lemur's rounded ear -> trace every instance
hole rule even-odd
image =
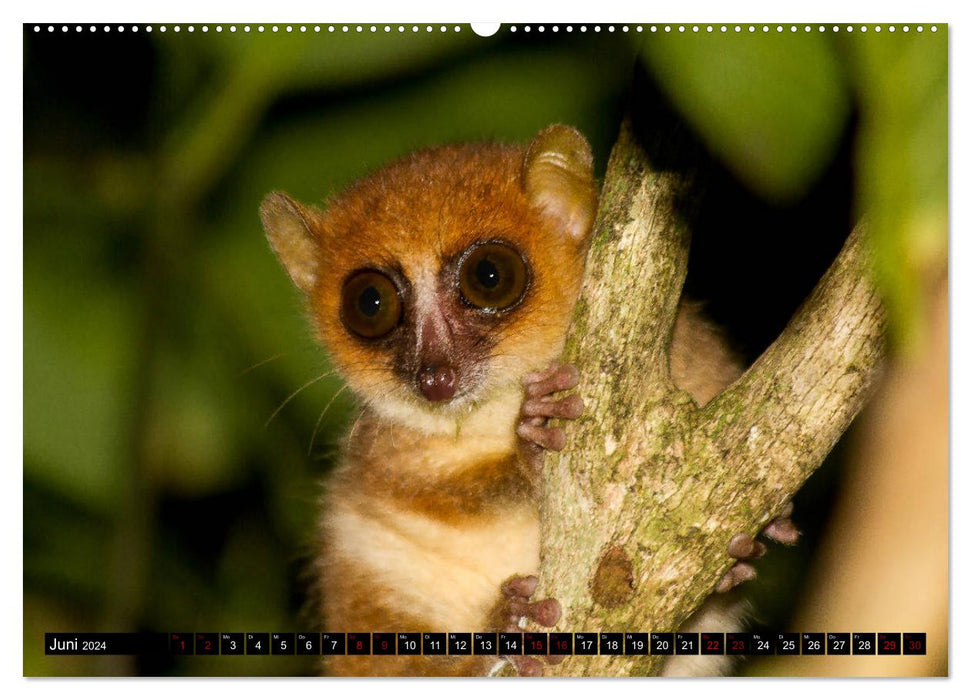
[[[532,141],[527,149],[523,165],[523,184],[525,193],[530,202],[564,229],[573,241],[579,244],[585,244],[590,236],[597,209],[597,191],[594,180],[592,151],[584,136],[574,128],[562,125],[552,125],[540,132]]]
[[[261,220],[269,243],[291,279],[300,290],[307,294],[311,293],[316,283],[318,259],[318,244],[310,227],[311,213],[305,207],[282,192],[273,192],[265,197],[260,208]]]

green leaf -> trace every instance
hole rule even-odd
[[[948,159],[947,28],[943,26],[936,32],[881,32],[844,38],[849,54],[852,58],[861,111],[857,159],[860,214],[865,218],[874,253],[875,274],[889,313],[891,334],[898,348],[913,349],[923,335],[922,287],[945,269],[947,252]]]
[[[792,200],[804,192],[830,159],[849,115],[850,99],[838,59],[828,38],[818,33],[798,34],[758,31],[751,33],[744,26],[742,33],[663,33],[646,37],[643,44],[645,62],[680,111],[713,150],[737,176],[762,195],[776,201]]]

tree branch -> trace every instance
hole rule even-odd
[[[565,612],[557,628],[572,631],[673,631],[707,596],[730,564],[727,541],[737,532],[757,533],[815,469],[861,407],[882,353],[883,313],[865,274],[866,258],[860,230],[855,231],[834,264],[779,338],[739,381],[702,409],[670,382],[668,353],[687,262],[689,233],[678,213],[691,183],[689,178],[656,169],[625,125],[611,155],[585,281],[565,353],[582,370],[580,391],[588,410],[573,428],[569,450],[546,458],[542,591],[559,599]],[[657,672],[663,656],[574,656],[547,671],[559,675],[643,675]]]
[[[778,338],[734,385],[705,407],[698,436],[727,461],[738,466],[737,481],[781,484],[798,479],[805,480],[827,455],[864,403],[883,349],[884,311],[868,278],[864,229],[857,225],[836,260]],[[783,505],[790,495],[777,493],[766,504],[773,508]],[[762,488],[759,497],[769,495]]]
[[[689,230],[675,213],[679,200],[690,184],[688,177],[653,170],[625,124],[622,130],[609,163],[584,284],[569,343],[579,359],[585,352],[598,359],[601,371],[618,377],[649,372],[653,381],[645,383],[654,388],[652,394],[669,390],[667,353],[687,264],[690,236]],[[614,390],[621,395],[631,386],[621,381]],[[593,368],[599,364],[591,362],[583,366]],[[647,399],[641,392],[635,399]]]

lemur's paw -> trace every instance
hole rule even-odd
[[[542,626],[548,627],[552,626],[560,619],[561,609],[559,602],[555,599],[551,598],[536,602],[530,602],[530,598],[535,591],[538,584],[538,578],[534,576],[514,576],[501,585],[501,590],[505,598],[507,614],[504,621],[506,625],[504,631],[513,632],[521,630],[520,622],[525,618],[533,621]]]
[[[564,449],[566,442],[566,435],[561,427],[547,427],[548,418],[575,419],[580,416],[583,410],[583,400],[578,396],[573,394],[557,399],[552,398],[553,394],[575,388],[579,380],[579,373],[576,366],[554,362],[545,371],[528,374],[524,379],[525,396],[517,429],[518,436],[538,450],[546,449],[558,451]]]
[[[757,572],[752,562],[762,557],[767,550],[766,545],[757,541],[746,533],[739,533],[732,538],[727,546],[729,555],[739,560],[719,581],[715,589],[717,593],[725,593],[740,584],[756,578]],[[793,510],[792,503],[786,503],[779,515],[773,520],[759,533],[773,540],[784,544],[795,544],[800,534],[790,517]]]
[[[801,535],[800,531],[796,527],[790,517],[793,511],[793,506],[790,501],[782,509],[779,515],[767,524],[760,534],[761,534],[777,542],[788,545],[792,545],[796,543]]]
[[[503,626],[502,630],[508,632],[520,632],[526,620],[530,620],[541,626],[552,627],[561,617],[561,607],[557,599],[549,598],[536,602],[530,602],[530,598],[535,591],[539,580],[536,576],[514,576],[501,585],[501,589],[505,602],[502,620]],[[514,655],[506,657],[520,676],[542,676],[544,664],[538,658],[525,655]],[[564,659],[560,656],[542,657],[547,664],[559,663]]]

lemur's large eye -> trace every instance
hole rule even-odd
[[[489,311],[502,310],[513,305],[521,299],[527,284],[527,270],[526,263],[518,252],[509,246],[501,243],[486,243],[473,248],[464,256],[459,271],[459,284],[462,297],[467,304]]]
[[[373,339],[387,334],[397,326],[402,316],[402,306],[396,285],[384,274],[370,269],[355,274],[346,281],[343,288],[341,306],[341,318],[346,327],[354,333],[365,338]]]

